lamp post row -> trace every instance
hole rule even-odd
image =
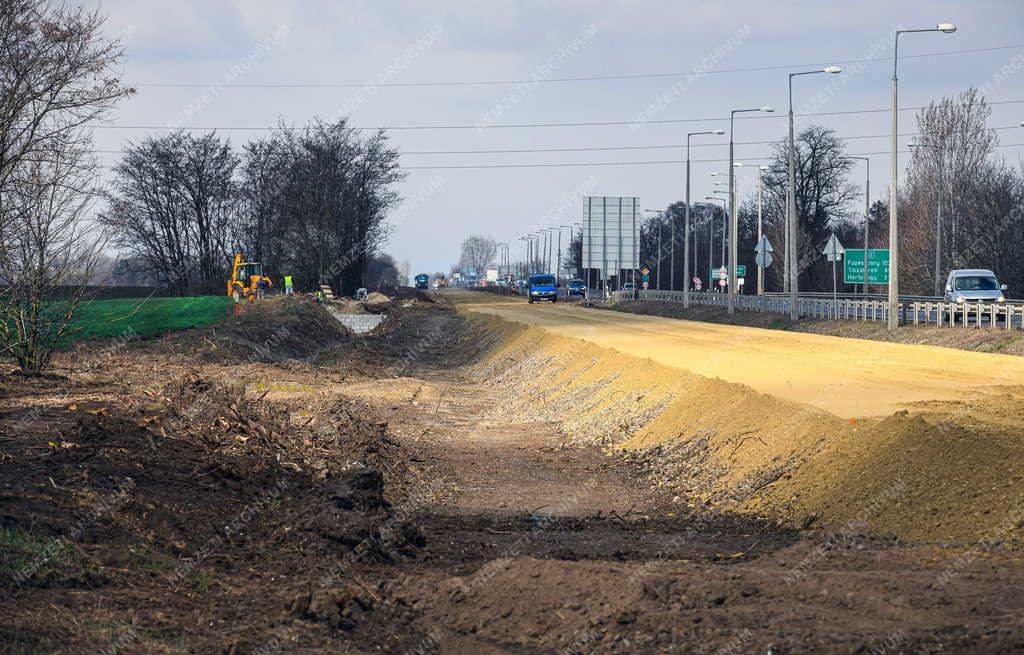
[[[953,23],[940,23],[932,28],[895,31],[891,96],[891,132],[889,230],[888,327],[893,330],[899,323],[899,237],[897,204],[898,188],[898,47],[901,34],[930,32],[953,33],[958,29]],[[794,77],[815,74],[837,74],[843,70],[837,66],[830,66],[820,69],[788,74],[788,127],[786,216],[784,240],[784,285],[790,292],[790,316],[795,320],[799,318],[798,298],[799,256],[798,251],[796,205],[795,134],[792,85]],[[728,229],[723,231],[723,264],[728,270],[728,313],[734,315],[738,256],[738,204],[736,196],[734,165],[734,122],[736,113],[774,112],[770,105],[755,108],[730,110],[729,168],[728,200],[707,195],[706,200],[723,202],[727,213]],[[684,308],[690,305],[690,281],[689,258],[690,244],[691,166],[690,153],[691,137],[701,135],[722,135],[723,129],[687,133],[685,183],[683,296]],[[870,161],[867,157],[851,157],[866,162],[864,250],[864,287],[867,283],[870,210]],[[935,270],[936,296],[941,290],[941,227],[942,203],[941,182],[937,204]],[[670,255],[669,288],[674,291],[675,239],[675,221],[670,219]],[[758,170],[758,239],[762,234],[761,211],[761,189],[763,172],[769,168],[761,166]],[[929,147],[938,149],[941,175],[943,152],[941,145],[913,143],[911,147]],[[725,259],[724,247],[725,231],[730,235],[729,258]],[[527,241],[528,254],[534,239],[541,235],[530,234],[519,238]],[[658,288],[662,286],[660,272],[661,252],[659,243],[658,264]],[[758,293],[763,291],[763,273],[759,270]],[[558,226],[559,236],[558,268],[560,271],[560,251],[561,229],[569,226]],[[551,235],[547,230],[541,230],[546,239]],[[547,262],[550,269],[550,253]],[[659,242],[661,231],[659,220]]]

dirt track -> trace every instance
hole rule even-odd
[[[26,381],[7,375],[0,386],[0,526],[5,529],[0,556],[0,652],[21,653],[468,653],[533,655],[553,653],[1003,653],[1024,650],[1024,573],[1018,551],[997,540],[955,548],[872,535],[865,520],[798,532],[760,516],[722,512],[670,487],[652,488],[644,466],[584,444],[583,436],[618,430],[606,405],[590,411],[585,397],[550,404],[530,387],[529,361],[511,362],[507,344],[537,345],[546,337],[505,324],[476,321],[444,307],[416,307],[394,317],[380,334],[356,341],[332,330],[315,311],[298,306],[224,326],[126,346],[122,352],[64,354],[70,377]],[[46,559],[26,581],[12,582],[25,538],[67,540],[72,547]],[[583,348],[570,354],[622,379],[634,364]],[[250,348],[283,333],[284,338],[254,360]],[[128,491],[97,511],[90,510],[119,487]],[[565,431],[562,419],[579,417],[578,433]]]
[[[506,300],[495,296],[454,290],[448,295],[473,311],[543,328],[559,336],[580,338],[606,348],[705,376],[742,384],[778,398],[811,405],[845,418],[885,416],[916,402],[960,399],[969,390],[987,390],[999,385],[1024,386],[1024,359],[994,354],[974,353],[944,348],[880,342],[590,310],[573,304],[526,303],[518,299]]]

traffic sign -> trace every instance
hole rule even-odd
[[[710,280],[720,280],[727,276],[726,268],[724,266],[717,269],[711,269],[710,274]],[[745,277],[746,273],[746,266],[741,264],[736,267],[736,273],[737,277]]]
[[[758,267],[765,268],[771,266],[773,259],[770,253],[774,251],[766,235],[763,235],[755,247],[755,262]]]
[[[648,282],[649,280],[649,276],[646,272],[642,275],[642,279],[644,282]]]
[[[645,290],[649,288],[649,282],[645,279],[642,284],[642,285]]]
[[[889,283],[889,249],[869,249],[868,254],[868,284],[885,285]],[[844,284],[864,284],[864,249],[849,249],[845,251],[844,264]]]
[[[641,272],[645,277],[649,275],[650,271],[651,270],[646,267],[645,266],[642,270],[641,268]]]
[[[839,260],[844,254],[845,250],[834,233],[833,232],[830,238],[822,252],[822,253],[826,255],[828,260],[834,262]]]

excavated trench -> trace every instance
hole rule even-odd
[[[722,509],[759,514],[802,528],[818,522],[834,525],[865,524],[873,531],[911,540],[969,542],[989,534],[1012,540],[1024,498],[1024,445],[1018,427],[1024,423],[1024,389],[1002,386],[983,393],[965,393],[961,402],[917,402],[884,418],[844,419],[809,404],[783,400],[739,384],[671,368],[546,330],[472,312],[467,312],[476,333],[499,334],[503,337],[472,370],[479,381],[508,392],[486,415],[493,424],[537,419],[556,423],[568,443],[601,446],[608,455],[626,458],[642,467],[653,486],[670,490],[691,506],[711,505]],[[846,393],[850,390],[824,387],[822,393]]]

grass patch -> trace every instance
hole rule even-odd
[[[165,332],[205,326],[215,323],[227,317],[232,300],[225,296],[185,297],[137,299],[117,299],[85,301],[79,307],[74,318],[72,332],[60,346],[66,346],[75,341],[96,338],[121,338],[154,336]]]
[[[66,541],[57,538],[39,537],[13,527],[0,527],[0,578],[23,584],[29,581],[40,582],[55,574],[68,563],[73,550]]]

